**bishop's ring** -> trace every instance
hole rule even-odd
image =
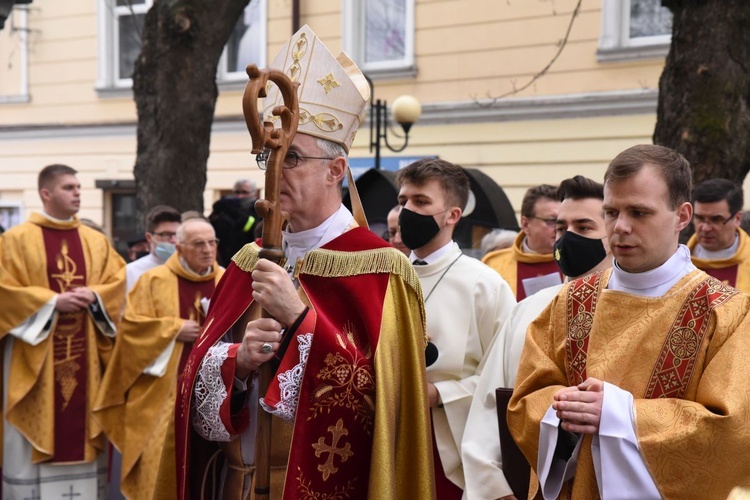
[[[271,352],[272,352],[273,349],[271,344],[267,342],[264,342],[261,347],[260,353],[267,354]]]

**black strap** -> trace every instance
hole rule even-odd
[[[300,314],[293,324],[284,332],[280,345],[279,349],[275,353],[274,357],[276,361],[280,362],[283,358],[291,340],[295,335],[296,330],[297,330],[305,318],[309,310],[309,307],[306,307],[304,311]]]

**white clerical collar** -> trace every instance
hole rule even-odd
[[[607,287],[608,289],[622,291],[642,296],[655,297],[663,295],[675,284],[686,275],[696,269],[691,261],[690,250],[684,245],[678,245],[677,249],[665,263],[655,269],[641,273],[630,273],[621,269],[615,260],[612,270],[612,274]]]
[[[532,254],[536,254],[539,253],[530,248],[527,241],[529,239],[525,236],[522,241],[522,249],[523,253]]]
[[[284,254],[287,256],[287,271],[292,272],[298,259],[302,258],[308,251],[319,248],[331,241],[342,234],[351,227],[353,217],[350,211],[342,204],[338,210],[317,227],[293,233],[286,231],[282,232]]]
[[[74,220],[74,217],[72,216],[66,219],[59,219],[52,216],[48,214],[42,210],[42,211],[39,212],[42,216],[53,222],[61,223],[66,222],[70,222]]]
[[[711,251],[707,250],[698,243],[694,248],[693,255],[698,258],[708,260],[722,260],[732,258],[736,253],[739,246],[739,234],[736,234],[733,244],[724,249],[716,251]]]
[[[453,239],[440,248],[425,257],[420,259],[416,254],[412,251],[409,257],[410,262],[414,263],[415,260],[421,260],[429,264],[433,264],[450,251],[454,245]]]
[[[212,266],[209,266],[205,272],[201,273],[194,271],[181,256],[179,259],[180,263],[185,271],[189,274],[200,277],[205,276],[210,273],[212,272]]]

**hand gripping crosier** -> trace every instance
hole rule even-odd
[[[263,149],[270,150],[265,175],[265,198],[257,201],[255,207],[263,219],[262,246],[258,256],[279,264],[284,258],[282,247],[282,229],[288,217],[287,213],[281,210],[279,198],[283,162],[296,133],[299,120],[299,106],[297,92],[299,82],[293,82],[284,72],[274,69],[259,70],[256,65],[248,65],[246,71],[250,79],[245,88],[243,99],[243,111],[248,129],[252,139],[252,154],[259,154]],[[254,499],[266,499],[270,495],[270,464],[272,416],[260,407],[257,418],[257,430],[255,450],[255,458]],[[274,107],[272,114],[281,118],[281,128],[274,128],[273,124],[267,121],[261,125],[258,103],[259,98],[265,98],[269,80],[278,87],[283,99],[284,105]],[[258,394],[262,397],[266,392],[274,372],[272,363],[268,362],[260,366],[258,380]],[[263,317],[268,317],[264,310]]]

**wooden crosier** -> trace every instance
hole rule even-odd
[[[281,210],[279,197],[283,163],[297,131],[299,120],[299,108],[297,90],[299,83],[291,80],[284,72],[274,69],[259,70],[256,65],[248,65],[246,69],[249,79],[243,95],[243,111],[247,127],[252,139],[252,153],[257,154],[264,150],[269,150],[265,175],[265,199],[258,200],[255,205],[257,211],[263,219],[262,246],[258,256],[280,264],[284,257],[282,246],[282,230],[288,218],[288,214]],[[270,465],[272,416],[260,407],[257,413],[257,429],[255,449],[255,457],[254,498],[259,499],[268,499],[270,494]],[[281,119],[281,128],[274,128],[273,124],[267,121],[262,124],[258,107],[258,99],[266,97],[266,92],[269,80],[277,86],[283,98],[283,104],[275,107],[271,113]],[[273,364],[269,362],[260,367],[258,377],[258,394],[262,397],[266,392],[274,372]],[[264,310],[263,317],[270,317]]]

